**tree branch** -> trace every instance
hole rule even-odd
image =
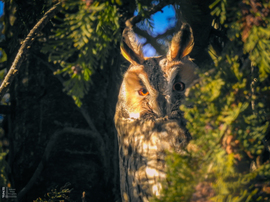
[[[169,2],[167,1],[163,1],[161,2],[157,5],[155,5],[151,8],[150,8],[148,12],[148,16],[150,16],[155,13],[159,11],[162,11],[162,8],[169,4]],[[126,27],[134,28],[133,27],[134,25],[139,22],[143,19],[142,15],[138,14],[140,15],[134,16],[131,18],[127,20],[126,21],[125,23]]]
[[[159,54],[164,55],[165,53],[165,52],[161,47],[161,46],[157,41],[156,37],[152,37],[151,35],[147,33],[147,31],[139,29],[138,27],[135,27],[133,28],[134,32],[143,37],[146,39],[146,43],[144,44],[148,44],[148,43],[152,45]]]
[[[43,28],[48,22],[59,10],[59,6],[62,2],[59,2],[48,11],[45,14],[38,22],[29,33],[26,38],[23,42],[16,56],[10,69],[0,87],[0,98],[1,100],[7,90],[10,86],[14,78],[18,73],[20,67],[28,49],[29,49],[33,42],[38,32],[42,30]]]
[[[146,41],[143,45],[147,44],[151,44],[156,50],[159,54],[164,55],[166,54],[165,50],[162,49],[162,45],[157,42],[158,39],[161,39],[174,34],[176,30],[176,27],[174,27],[167,29],[164,33],[160,34],[155,37],[151,36],[148,32],[137,27],[134,27],[133,29],[135,33],[145,38],[146,40]]]
[[[90,129],[91,130],[98,134],[99,133],[92,121],[92,120],[89,115],[87,111],[84,107],[85,106],[81,106],[79,109],[86,121],[87,122]]]
[[[164,32],[165,33],[160,34],[155,37],[157,39],[161,39],[167,37],[167,36],[172,35],[177,31],[179,31],[181,26],[179,27],[175,27],[177,26],[169,28]]]

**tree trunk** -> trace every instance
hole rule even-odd
[[[57,66],[49,63],[46,55],[39,53],[42,45],[38,39],[32,46],[23,64],[10,89],[12,114],[10,116],[8,136],[10,143],[10,150],[8,158],[10,169],[11,186],[16,189],[20,201],[31,201],[46,194],[53,189],[61,187],[69,182],[73,190],[69,195],[72,200],[80,201],[85,190],[85,201],[114,201],[119,200],[118,163],[117,145],[116,134],[113,119],[118,90],[117,80],[119,76],[119,60],[120,56],[118,47],[111,56],[116,62],[111,66],[111,59],[108,57],[108,65],[104,65],[104,69],[96,71],[92,76],[93,84],[84,100],[84,108],[79,110],[70,96],[63,92],[63,86],[51,69],[57,70]],[[7,36],[6,40],[10,45],[5,50],[8,56],[9,67],[19,47],[19,41],[23,39],[42,16],[43,7],[45,2],[41,1],[35,3],[15,1],[11,4],[5,3],[7,20],[14,14],[16,18],[12,27],[9,21],[7,27]],[[43,30],[44,35],[50,32],[51,26],[49,23]],[[89,120],[93,122],[96,132],[89,125]],[[10,13],[14,7],[18,8],[16,12]],[[29,21],[29,14],[31,10],[31,16]]]
[[[40,53],[42,45],[42,38],[49,35],[52,26],[48,24],[34,43],[10,89],[12,113],[7,119],[9,127],[7,133],[10,143],[8,159],[10,170],[9,174],[12,188],[21,196],[20,201],[31,201],[44,195],[52,189],[70,183],[73,190],[70,195],[71,199],[79,201],[84,190],[86,194],[85,201],[119,201],[118,149],[116,132],[113,120],[119,87],[121,80],[120,66],[122,62],[119,47],[114,51],[107,60],[107,65],[103,65],[104,69],[97,69],[91,78],[93,84],[83,100],[84,105],[81,110],[75,105],[73,100],[62,90],[63,86],[60,80],[53,74],[59,67],[48,62],[47,55]],[[35,24],[42,16],[46,1],[40,0],[34,2],[14,0],[5,2],[5,17],[6,41],[8,45],[5,49],[8,56],[8,67],[10,67],[22,41]],[[208,56],[204,50],[207,46],[207,40],[210,34],[209,26],[211,26],[209,15],[206,13],[207,22],[197,27],[196,21],[189,21],[188,13],[193,9],[188,3],[189,7],[182,14],[192,26],[195,37],[195,63],[204,63]],[[120,23],[124,29],[124,22],[133,15],[134,2],[124,2],[119,12],[123,16]],[[120,161],[121,169],[128,169],[128,163],[122,154]],[[122,182],[125,175],[121,175],[121,187],[127,186]],[[119,140],[120,148],[124,148],[123,142]],[[202,35],[196,30],[204,30]],[[133,180],[130,175],[130,186]],[[110,64],[113,58],[115,64]],[[200,7],[205,11],[206,7]]]

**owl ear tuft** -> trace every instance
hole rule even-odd
[[[122,35],[121,45],[120,46],[121,52],[124,58],[128,60],[131,64],[136,65],[142,64],[144,60],[144,56],[140,46],[137,42],[135,35],[132,29],[130,28],[125,28]]]
[[[194,44],[194,40],[191,27],[187,24],[183,24],[181,27],[181,30],[173,37],[169,51],[167,57],[167,59],[171,61],[174,60],[179,60],[184,57],[188,55],[192,51]]]

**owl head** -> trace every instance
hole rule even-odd
[[[194,43],[192,31],[188,24],[184,24],[179,32],[172,39],[167,55],[154,57],[144,57],[143,53],[140,46],[136,41],[136,39],[132,29],[126,28],[123,32],[121,46],[121,52],[125,59],[129,61],[131,65],[124,75],[123,81],[120,90],[117,107],[117,116],[119,117],[136,119],[170,117],[172,118],[176,116],[180,113],[179,107],[182,103],[185,96],[185,91],[191,84],[196,77],[195,71],[196,66],[188,56],[192,50]]]

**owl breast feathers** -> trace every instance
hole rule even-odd
[[[188,143],[191,138],[185,126],[185,121],[179,108],[180,104],[184,104],[185,91],[197,77],[195,73],[196,66],[188,56],[193,47],[193,38],[192,31],[189,25],[184,24],[181,29],[173,38],[168,52],[166,56],[151,57],[149,58],[144,57],[141,48],[136,42],[135,37],[132,30],[127,28],[124,31],[121,46],[121,50],[122,54],[131,64],[124,76],[120,90],[115,115],[115,124],[118,134],[119,148],[121,191],[123,201],[148,201],[151,196],[159,196],[162,187],[160,182],[166,178],[165,172],[166,166],[164,159],[165,155],[165,151],[172,151],[181,152],[181,149]]]

